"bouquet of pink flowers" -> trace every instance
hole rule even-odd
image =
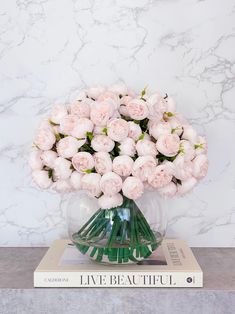
[[[189,192],[206,174],[208,166],[207,151],[207,144],[205,138],[198,135],[195,129],[177,112],[174,99],[168,95],[162,96],[158,93],[148,95],[145,88],[138,96],[124,85],[120,84],[106,88],[99,86],[90,88],[81,92],[75,101],[68,105],[56,105],[52,110],[49,116],[39,127],[34,142],[35,148],[31,154],[30,159],[33,180],[41,188],[51,188],[61,193],[84,189],[88,194],[97,198],[101,209],[107,210],[120,207],[127,201],[135,200],[141,197],[145,189],[153,190],[165,197],[171,197]],[[150,235],[152,245],[155,239],[146,221],[141,217],[143,231],[142,236]],[[90,223],[94,223],[94,216],[83,230],[87,232]],[[100,231],[97,236],[108,226],[104,224]],[[123,229],[120,234],[120,238],[125,233]],[[82,231],[79,235],[82,239]],[[113,237],[117,240],[117,236]]]

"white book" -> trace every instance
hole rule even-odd
[[[187,245],[185,241],[176,239],[165,239],[157,250],[147,259],[137,264],[121,265],[107,265],[99,264],[90,260],[84,256],[73,246],[69,240],[56,240],[49,249],[38,266],[34,273],[34,287],[168,287],[203,287],[203,273],[191,250]]]

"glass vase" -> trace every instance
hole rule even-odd
[[[79,251],[91,259],[99,263],[116,264],[120,265],[124,264],[137,263],[142,260],[148,258],[159,246],[164,238],[167,221],[167,200],[159,197],[156,192],[146,192],[142,198],[137,201],[134,201],[124,197],[122,205],[111,209],[101,209],[99,208],[97,199],[89,197],[85,192],[79,192],[72,195],[68,204],[67,216],[68,218],[68,230],[70,238]]]

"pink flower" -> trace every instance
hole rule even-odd
[[[197,180],[193,177],[191,177],[188,179],[180,182],[182,183],[177,185],[178,186],[178,190],[177,194],[179,195],[183,195],[187,193],[192,190],[197,183]]]
[[[180,155],[182,155],[183,156],[185,161],[191,161],[195,156],[195,150],[192,144],[187,140],[181,140],[180,143]]]
[[[41,158],[43,162],[44,165],[50,168],[54,168],[55,160],[56,160],[58,156],[57,153],[51,150],[47,150],[49,151],[44,151],[41,156]]]
[[[121,194],[119,193],[116,194],[112,196],[102,195],[98,200],[99,206],[103,209],[108,209],[117,207],[122,205],[123,201],[123,198]]]
[[[96,125],[101,126],[106,126],[108,121],[112,116],[114,112],[114,109],[111,103],[106,101],[102,101],[104,102],[97,102],[91,107],[90,118],[92,122]]]
[[[125,116],[129,116],[128,112],[127,107],[126,107],[129,102],[133,99],[131,96],[123,96],[120,100],[120,105],[119,110],[120,114],[121,114]]]
[[[70,178],[70,183],[73,188],[74,189],[76,190],[80,190],[82,187],[82,179],[83,175],[80,173],[76,171],[73,171]]]
[[[126,95],[128,92],[128,90],[125,84],[123,83],[118,83],[120,84],[115,84],[109,87],[108,90],[108,91],[112,91],[110,92],[117,94],[118,96],[121,95]]]
[[[165,100],[167,107],[165,111],[168,112],[174,113],[176,110],[176,104],[173,98],[169,96],[165,99]]]
[[[196,144],[197,138],[197,133],[195,129],[190,125],[183,125],[183,130],[182,139],[184,139],[188,140],[194,144],[195,142]]]
[[[152,121],[150,121],[149,126],[149,131],[150,135],[157,139],[160,137],[158,136],[164,135],[171,134],[171,124],[170,126],[169,122],[164,122],[160,123],[157,121],[158,122]]]
[[[50,119],[53,123],[58,124],[60,124],[61,119],[65,117],[68,113],[67,111],[67,107],[64,105],[55,105],[52,110],[51,112]]]
[[[79,152],[75,154],[72,159],[72,164],[73,166],[78,172],[83,173],[94,168],[94,161],[93,157],[90,153],[86,152]]]
[[[122,155],[127,155],[132,157],[134,156],[136,152],[135,143],[133,139],[128,137],[127,138],[120,142],[119,149],[119,154]]]
[[[129,128],[128,137],[132,138],[135,141],[137,141],[142,134],[142,131],[139,125],[132,121],[130,121],[128,122]]]
[[[41,170],[43,167],[43,165],[41,157],[42,151],[38,150],[34,150],[30,153],[29,162],[29,166],[30,166],[32,170]]]
[[[135,160],[132,171],[133,176],[138,177],[141,181],[145,181],[147,180],[149,176],[155,168],[157,164],[157,159],[151,156],[140,156]]]
[[[120,176],[113,172],[108,172],[103,175],[100,181],[100,186],[101,190],[104,194],[108,196],[112,196],[119,192],[121,190],[122,186],[122,180]]]
[[[89,118],[90,116],[90,102],[91,100],[87,98],[87,99],[80,101],[75,101],[71,104],[70,109],[72,115],[76,115],[80,118]]]
[[[166,185],[162,187],[157,190],[160,195],[164,197],[173,197],[177,192],[177,187],[175,183],[171,182]]]
[[[149,112],[148,117],[149,119],[158,121],[162,119],[163,113],[166,111],[167,107],[165,99],[160,95],[160,94],[156,93],[147,98],[147,104]]]
[[[95,135],[91,142],[91,146],[95,151],[100,152],[111,152],[113,149],[115,145],[114,141],[112,139],[105,135]]]
[[[67,193],[72,191],[72,187],[69,180],[59,180],[55,182],[54,182],[52,186],[52,187],[56,192],[63,193]]]
[[[53,146],[56,140],[55,135],[48,129],[39,129],[39,130],[37,134],[34,142],[37,147],[42,150],[50,150]]]
[[[95,164],[95,167],[96,171],[102,175],[108,172],[112,171],[112,161],[110,157],[110,154],[106,152],[98,152],[93,155]]]
[[[151,156],[156,157],[157,153],[157,151],[155,143],[151,141],[146,139],[141,139],[143,140],[139,140],[136,145],[136,149],[139,156],[144,156],[148,155]]]
[[[193,176],[198,179],[202,179],[206,174],[208,170],[208,160],[206,155],[203,154],[201,155],[196,156],[194,160],[192,161],[193,165]]]
[[[180,147],[180,139],[178,135],[176,134],[168,134],[164,135],[160,135],[156,143],[157,150],[162,154],[169,157],[175,156],[178,152]]]
[[[90,174],[85,174],[82,178],[82,189],[87,191],[88,195],[96,197],[100,196],[101,192],[100,185],[101,175],[97,173],[88,173]]]
[[[86,138],[87,133],[90,132],[88,133],[92,132],[94,126],[91,120],[86,118],[79,118],[74,128],[71,133],[72,136],[81,139]]]
[[[57,151],[59,155],[60,156],[64,158],[70,158],[74,156],[78,151],[78,150],[81,146],[81,142],[83,141],[79,141],[75,138],[70,136],[67,136],[60,140],[59,141],[57,144]]]
[[[120,104],[119,96],[116,94],[110,91],[105,91],[105,92],[101,94],[98,98],[98,102],[100,102],[104,101],[108,102],[112,105],[114,109],[118,109]]]
[[[59,157],[55,160],[54,164],[54,168],[53,177],[57,179],[55,180],[65,180],[69,178],[72,172],[71,166],[71,162],[66,159],[62,158],[63,157]]]
[[[208,147],[207,142],[205,137],[200,136],[199,135],[195,144],[194,142],[195,152],[196,155],[205,154],[207,153]]]
[[[130,175],[132,171],[132,167],[134,163],[133,159],[130,157],[126,155],[121,155],[123,156],[118,156],[114,158],[113,163],[113,171],[119,175],[122,176],[128,176]]]
[[[183,132],[183,130],[182,125],[177,118],[174,117],[170,119],[169,122],[169,123],[171,127],[171,133],[174,133],[178,135],[179,137]]]
[[[122,189],[123,193],[127,198],[135,200],[139,198],[140,198],[143,193],[144,189],[144,186],[142,182],[139,178],[133,177],[127,177],[123,183]]]
[[[149,111],[148,110],[148,106],[147,108],[146,102],[140,99],[132,99],[132,100],[128,102],[126,106],[127,110],[128,113],[131,118],[135,120],[141,120],[145,119],[148,115]]]
[[[78,123],[78,116],[70,114],[63,117],[60,122],[60,133],[67,135],[71,135],[73,131]]]
[[[174,175],[177,179],[181,180],[185,180],[191,177],[192,175],[192,162],[190,161],[185,161],[184,156],[180,155],[178,155],[174,161],[173,162],[173,163],[175,167],[174,171]]]
[[[123,119],[117,118],[115,119],[110,120],[107,126],[107,131],[108,135],[112,140],[120,142],[121,141],[125,139],[128,135],[129,127],[128,122]]]
[[[90,87],[87,91],[87,95],[91,98],[96,99],[103,93],[104,93],[105,89],[103,86],[98,85]]]
[[[148,177],[148,182],[152,187],[156,188],[160,188],[166,185],[171,182],[172,178],[172,175],[166,165],[160,165],[158,166],[152,170]]]
[[[40,170],[34,170],[32,173],[32,177],[34,182],[42,189],[46,189],[49,188],[52,183],[52,181],[49,177],[48,175],[48,171]]]

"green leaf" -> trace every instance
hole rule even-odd
[[[83,171],[83,172],[88,174],[96,171],[95,170],[94,168],[92,169],[88,169]]]
[[[102,131],[106,136],[107,134],[107,129],[108,131],[107,127],[106,127],[102,129]]]
[[[146,92],[147,86],[145,87],[144,88],[141,92],[141,99],[145,96]],[[143,100],[145,100],[144,98]]]
[[[61,139],[61,135],[58,133],[55,134],[56,140],[57,141],[59,141]]]
[[[203,149],[203,143],[199,144],[195,144],[194,147],[195,149],[199,149],[197,148]]]
[[[48,172],[48,176],[51,180],[53,173],[53,169],[49,169]]]
[[[173,113],[169,112],[165,112],[163,113],[169,117],[173,117],[175,115]]]
[[[60,125],[53,122],[53,121],[49,120],[49,123],[53,126],[57,126]]]
[[[93,136],[92,132],[87,132],[86,134],[87,138],[91,141],[92,140],[94,136]]]

